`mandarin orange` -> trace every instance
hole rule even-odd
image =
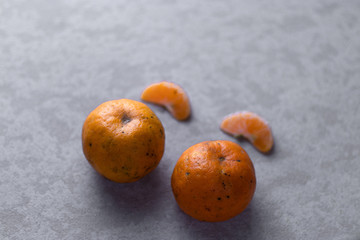
[[[230,141],[207,141],[196,144],[188,149],[182,154],[177,162],[172,175],[171,184],[174,196],[180,208],[186,213],[196,219],[203,221],[213,222],[224,221],[234,217],[239,214],[247,207],[251,200],[255,191],[256,185],[256,181],[255,170],[252,162],[247,153],[237,144]]]
[[[137,101],[126,99],[107,101],[100,105],[88,115],[84,123],[82,131],[82,143],[84,155],[93,168],[99,173],[105,177],[113,181],[122,183],[135,181],[140,179],[155,169],[163,156],[165,140],[165,132],[162,124],[153,111],[143,103]]]

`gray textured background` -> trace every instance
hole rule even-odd
[[[47,0],[1,0],[0,6],[0,239],[241,239],[360,239],[360,1],[289,1],[285,0],[265,1],[203,1],[189,0],[179,1]],[[247,142],[239,142],[249,154],[255,165],[258,183],[254,198],[250,205],[241,215],[223,223],[206,223],[193,220],[179,210],[171,193],[170,176],[177,159],[186,148],[200,141],[222,139],[235,140],[219,131],[219,124],[225,115],[238,110],[250,110],[266,118],[273,129],[276,145],[272,155],[266,156],[258,152]],[[81,148],[81,130],[83,122],[89,112],[102,102],[112,99],[125,98],[140,100],[140,94],[146,85],[163,80],[172,81],[181,84],[189,94],[193,109],[192,121],[179,123],[160,107],[150,105],[162,121],[166,130],[166,152],[158,168],[142,180],[131,184],[115,184],[100,177],[85,160]]]

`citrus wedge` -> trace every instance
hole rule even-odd
[[[178,85],[174,83],[166,82],[158,82],[160,83],[155,83],[147,87],[143,92],[141,96],[141,99],[148,102],[163,106],[172,114],[175,119],[180,120],[186,120],[190,116],[191,110],[189,99],[187,95],[183,89]]]
[[[255,113],[245,111],[228,115],[224,119],[221,124],[220,128],[225,132],[237,138],[239,137],[243,137],[250,141],[254,146],[255,148],[264,153],[269,152],[273,145],[273,138],[271,130],[267,122]]]

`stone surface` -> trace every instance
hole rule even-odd
[[[338,239],[360,239],[360,25],[360,1],[283,1],[202,1],[192,0],[174,1],[156,0],[152,1],[74,0],[2,0],[0,13],[0,239]],[[121,98],[140,100],[140,94],[146,85],[162,80],[173,81],[183,86],[189,94],[193,109],[193,116],[189,122],[177,122],[162,108],[150,105],[163,122],[166,130],[166,152],[158,168],[142,180],[132,184],[116,184],[103,179],[90,167],[82,153],[80,136],[82,125],[88,113],[103,101]],[[204,223],[192,219],[180,211],[172,195],[170,181],[172,170],[180,154],[190,146],[201,141],[217,139],[234,140],[243,146],[254,162],[258,183],[254,198],[250,205],[241,215],[223,223]],[[219,130],[219,125],[224,115],[241,110],[252,111],[267,119],[273,129],[276,145],[271,155],[264,155],[256,151],[249,143],[233,139]]]

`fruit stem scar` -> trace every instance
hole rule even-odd
[[[124,124],[125,124],[131,121],[131,118],[126,114],[124,114],[121,119],[121,120],[123,123]]]
[[[219,157],[220,162],[221,161],[224,161],[225,159],[225,157]]]

